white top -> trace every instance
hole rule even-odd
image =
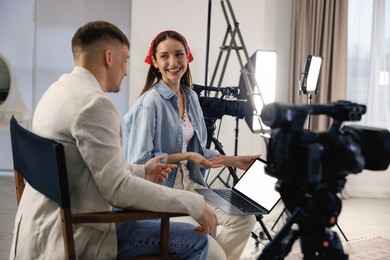
[[[187,151],[187,147],[190,141],[194,134],[194,129],[191,123],[190,119],[188,115],[187,110],[185,110],[184,115],[182,120],[181,118],[181,123],[183,131],[183,138],[182,151],[183,153]]]

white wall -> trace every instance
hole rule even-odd
[[[355,175],[351,174],[347,177],[346,190],[347,194],[351,197],[370,198],[390,198],[390,166],[387,170],[383,171],[372,171],[364,170],[360,173]]]
[[[74,32],[81,24],[93,19],[103,19],[115,23],[129,36],[131,43],[131,51],[129,77],[125,81],[120,94],[111,96],[122,116],[133,103],[143,85],[148,67],[143,61],[151,40],[160,30],[175,29],[185,35],[196,59],[191,65],[194,83],[204,84],[205,73],[206,39],[207,27],[208,1],[190,0],[183,1],[171,0],[160,1],[154,0],[133,1],[125,0],[108,1],[100,0],[67,1],[55,0],[1,0],[0,5],[0,23],[7,26],[0,26],[0,50],[10,61],[14,69],[21,94],[23,99],[32,112],[47,87],[63,73],[72,70],[73,64],[70,47],[70,40]],[[282,100],[286,99],[284,88],[286,87],[288,65],[290,14],[291,0],[247,0],[243,3],[237,0],[232,0],[231,3],[248,51],[251,55],[256,49],[270,49],[278,51],[278,97]],[[212,1],[209,81],[214,70],[216,60],[227,26],[219,1]],[[264,143],[260,137],[251,133],[243,120],[240,120],[239,154],[265,152]],[[224,116],[219,139],[224,143],[226,154],[233,154],[235,121],[231,116]],[[240,68],[236,55],[232,52],[223,82],[224,86],[238,86]],[[0,135],[1,146],[0,151],[0,169],[12,168],[8,133],[3,131]]]
[[[125,0],[106,1],[102,0],[85,0],[81,1],[75,0],[64,1],[58,0],[0,0],[0,52],[7,57],[13,68],[18,87],[24,102],[32,112],[46,89],[63,73],[70,72],[73,67],[73,60],[71,50],[71,38],[79,26],[90,20],[101,19],[112,22],[118,26],[129,36],[130,30],[131,1]],[[9,132],[0,130],[0,170],[13,168]],[[123,81],[121,94],[115,95],[109,94],[122,115],[128,110],[128,78]]]
[[[20,93],[24,101],[29,108],[31,108],[31,103],[32,91],[31,84],[33,76],[33,59],[34,37],[34,14],[35,6],[33,0],[18,0],[14,1],[10,0],[2,0],[0,3],[0,53],[2,53],[10,63],[11,68],[15,75],[15,82],[19,87]],[[10,140],[10,136],[8,131],[0,131],[0,171],[4,169],[10,169],[12,166],[12,160]]]

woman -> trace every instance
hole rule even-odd
[[[164,162],[169,163],[178,163],[178,169],[171,172],[164,184],[172,188],[192,191],[196,188],[206,186],[203,169],[225,166],[236,167],[242,169],[246,169],[258,155],[254,156],[227,156],[221,155],[216,151],[206,149],[207,131],[197,94],[191,89],[192,81],[190,69],[188,64],[194,59],[184,37],[175,31],[165,31],[160,33],[153,39],[147,56],[145,60],[150,66],[145,85],[139,98],[124,118],[125,140],[125,152],[128,161],[136,164],[145,162],[151,158],[162,154],[166,154]],[[215,239],[222,248],[228,259],[239,259],[256,221],[254,216],[229,216],[221,210],[211,205],[216,211],[219,225],[224,226]],[[215,247],[214,241],[210,238],[210,259],[221,253]]]

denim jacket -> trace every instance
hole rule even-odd
[[[161,80],[155,86],[138,98],[136,102],[124,117],[124,140],[125,156],[129,163],[142,164],[146,163],[151,158],[164,154],[168,154],[181,153],[183,142],[183,131],[181,126],[179,112],[177,102],[177,97],[171,89]],[[206,149],[207,135],[207,131],[198,97],[196,93],[186,86],[182,84],[182,89],[185,93],[187,110],[194,130],[194,135],[188,144],[187,151],[192,152],[196,152],[209,159],[219,155],[218,151]],[[204,175],[204,169],[200,169],[197,165],[188,160],[187,167],[190,173],[190,178],[200,184],[205,186]],[[170,173],[165,185],[173,187],[176,177],[177,169]]]

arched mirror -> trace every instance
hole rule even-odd
[[[2,105],[7,98],[9,94],[10,90],[11,82],[11,76],[9,68],[4,58],[0,55],[0,106]]]
[[[10,63],[5,56],[0,53],[0,131],[9,130],[9,121],[12,116],[15,116],[20,122],[24,122],[28,123],[30,119],[30,114],[29,110],[25,104],[19,93],[19,90],[16,81],[16,79],[11,66]]]

